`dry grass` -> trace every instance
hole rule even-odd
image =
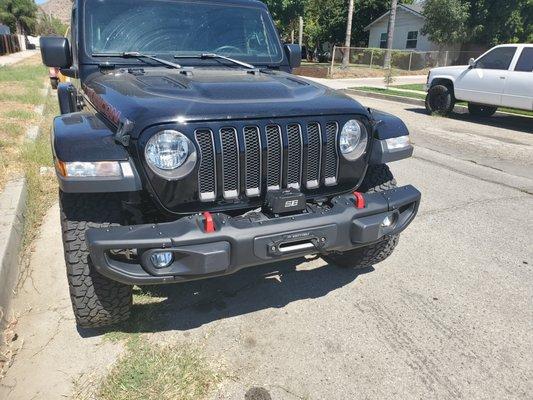
[[[20,176],[25,172],[25,161],[23,155],[23,151],[25,144],[25,131],[31,125],[37,125],[41,123],[42,117],[33,111],[34,106],[44,102],[41,92],[47,73],[47,69],[41,65],[39,57],[35,56],[21,64],[0,68],[0,192],[4,187],[7,181]]]
[[[194,400],[203,399],[220,380],[220,376],[216,373],[211,365],[202,355],[200,349],[190,345],[157,345],[151,344],[141,337],[129,340],[126,346],[126,352],[113,367],[101,383],[98,391],[97,398],[103,400],[128,400],[132,399],[155,400]]]

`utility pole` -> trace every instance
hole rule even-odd
[[[352,23],[353,14],[354,6],[354,0],[350,0],[349,4],[346,33],[345,46],[343,55],[342,66],[343,68],[347,68],[349,64],[350,56],[351,37]],[[334,53],[333,56],[334,58]]]
[[[397,7],[397,0],[391,0],[391,5],[388,24],[387,39],[387,48],[384,59],[384,68],[388,70],[391,66],[392,46],[393,46],[394,30],[395,22]]]
[[[304,24],[303,17],[300,16],[299,19],[299,40],[298,44],[301,46],[303,46],[303,30]]]

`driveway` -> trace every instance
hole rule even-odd
[[[416,157],[390,165],[400,184],[414,184],[424,194],[419,216],[403,234],[396,252],[386,261],[364,271],[343,270],[316,258],[249,269],[229,277],[154,289],[162,302],[153,308],[154,321],[138,327],[152,342],[199,343],[207,358],[219,364],[225,378],[210,398],[217,399],[529,399],[533,397],[533,247],[531,242],[533,213],[531,170],[533,138],[531,132],[497,125],[494,121],[472,121],[463,116],[447,119],[432,117],[399,103],[365,99],[364,104],[400,115],[412,131]],[[64,274],[57,205],[47,214],[24,285],[15,302],[20,316],[17,328],[19,352],[0,388],[1,399],[45,399],[68,398],[79,387],[94,385],[123,351],[122,346],[92,333],[75,331]]]

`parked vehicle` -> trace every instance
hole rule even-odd
[[[41,40],[43,62],[72,78],[72,83],[59,83],[58,96],[62,115],[55,119],[53,129],[53,151],[60,190],[61,220],[68,280],[76,320],[80,327],[99,327],[128,319],[132,302],[132,286],[183,282],[228,274],[249,267],[318,253],[340,267],[366,268],[387,258],[396,246],[400,233],[410,224],[417,212],[421,195],[413,186],[398,187],[386,163],[410,157],[413,151],[405,124],[393,115],[370,110],[344,95],[289,73],[302,62],[299,45],[282,45],[265,4],[254,0],[159,1],[155,0],[78,0],[74,1],[71,38],[46,37]]]
[[[429,73],[426,88],[427,92],[426,107],[428,111],[444,115],[452,111],[456,101],[466,101],[471,114],[478,116],[492,116],[499,107],[507,107],[533,111],[533,44],[510,44],[496,46],[475,60],[471,59],[468,66],[457,66],[434,68]]]

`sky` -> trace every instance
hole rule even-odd
[[[45,0],[36,0],[34,1],[38,4],[41,4],[47,1]]]

